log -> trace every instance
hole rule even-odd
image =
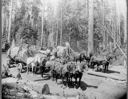
[[[66,97],[62,96],[50,95],[44,95],[40,98],[43,99],[84,99],[86,98],[81,98],[77,95],[76,97],[71,96],[73,97]]]
[[[45,91],[48,86],[47,84],[44,84],[40,85],[44,87],[37,87],[41,89],[42,89],[39,93],[39,89],[37,90],[36,86],[38,86],[38,83],[32,81],[20,80],[18,84],[17,82],[16,84],[17,80],[16,78],[5,78],[7,79],[2,79],[2,84],[6,84],[11,87],[13,87],[13,90],[15,87],[15,89],[19,88],[18,89],[20,88],[21,91],[24,91],[25,89],[25,92],[29,92],[30,94],[27,95],[31,95],[29,96],[33,98],[36,99],[34,98],[39,99],[78,99],[78,97],[66,97],[62,96],[52,95],[48,94],[50,93],[50,88],[49,90],[48,88],[49,92],[47,91],[48,92]],[[24,94],[21,92],[17,92],[16,94],[18,95],[19,94]],[[43,95],[42,93],[43,90]]]
[[[62,96],[50,95],[45,95],[41,96],[41,99],[66,99],[61,97]]]
[[[43,96],[43,94],[47,95],[50,94],[50,90],[48,84],[42,83],[42,85],[39,84],[39,83],[31,81],[25,80],[19,80],[19,83],[17,83],[17,79],[15,78],[5,78],[7,79],[2,79],[2,84],[10,84],[17,85],[27,91],[29,91],[33,98],[34,97],[38,96],[38,94],[42,94]]]
[[[120,76],[117,76],[109,74],[107,74],[99,72],[91,71],[86,72],[91,75],[102,77],[109,78],[116,80],[125,81],[127,79]]]

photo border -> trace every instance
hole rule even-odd
[[[1,46],[1,43],[2,39],[1,41],[2,37],[2,0],[0,0],[0,49],[1,47],[0,53],[0,93],[1,91],[0,95],[0,99],[2,99],[2,81],[1,72],[2,68],[1,67],[2,67],[1,60],[2,59],[1,54],[2,49]]]
[[[0,42],[2,39],[2,0],[0,0]],[[2,99],[2,79],[0,74],[0,78],[1,78],[0,81],[0,93],[1,91],[0,95],[0,99]],[[128,1],[126,0],[127,12],[126,11],[127,15],[127,22],[128,20]],[[2,57],[0,57],[0,73],[1,73],[1,68],[2,70],[1,66],[2,67],[1,61]],[[127,23],[127,40],[128,38],[128,21]],[[127,79],[128,77],[128,67],[126,67],[127,69],[126,68],[127,72]],[[0,50],[0,56],[2,55],[2,50]],[[127,91],[128,89],[128,80],[127,82]],[[2,49],[1,42],[0,44],[0,48]],[[127,59],[126,66],[128,63],[128,57]],[[127,44],[127,50],[128,48],[128,42]],[[127,97],[128,95],[128,90],[127,92]],[[128,53],[128,49],[127,52]],[[126,98],[128,99],[128,97]],[[128,55],[128,54],[127,54],[127,55]]]

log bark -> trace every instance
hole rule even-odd
[[[88,71],[87,73],[91,75],[102,77],[109,78],[116,80],[125,81],[126,79],[120,76],[117,76],[108,74],[100,73],[101,72]]]

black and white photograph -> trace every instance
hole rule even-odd
[[[1,91],[2,99],[126,99],[127,93],[127,25],[127,0],[1,0],[2,4],[1,17],[2,15],[1,34]]]

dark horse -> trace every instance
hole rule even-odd
[[[74,57],[74,61],[76,62],[79,61],[80,63],[85,60],[87,60],[89,63],[91,55],[88,57],[84,54],[86,53],[80,52],[82,53],[75,52],[73,53]]]
[[[104,72],[107,72],[108,71],[108,67],[110,63],[110,61],[112,58],[113,57],[108,57],[107,60],[103,60],[102,63],[102,64],[104,68]]]
[[[47,60],[48,59],[44,59],[41,63],[42,64],[38,64],[41,65],[39,67],[40,69],[39,70],[41,74],[42,78],[44,74],[44,73],[48,71],[49,71],[48,68],[45,67]]]
[[[110,59],[112,59],[112,57],[108,57],[106,60],[97,60],[93,58],[91,61],[91,65],[94,69],[95,64],[97,67],[97,71],[99,67],[101,64],[103,67],[103,71],[106,72],[108,71],[108,67],[110,62]]]
[[[79,81],[78,85],[80,86],[81,80],[83,75],[84,69],[87,70],[87,63],[86,62],[82,62],[76,66],[80,67],[78,68],[80,69],[76,69],[74,75],[73,76],[75,79],[75,84],[77,84],[77,79],[79,79]]]
[[[80,53],[80,57],[81,61],[86,60],[88,67],[90,67],[91,57],[92,59],[93,54],[91,53],[90,52],[89,56],[85,55],[85,53]]]

